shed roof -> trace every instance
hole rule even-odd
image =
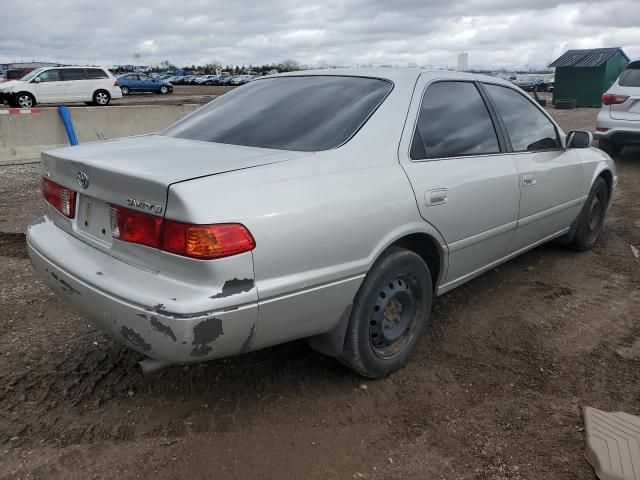
[[[611,48],[601,48],[591,49],[569,50],[548,66],[551,67],[576,67],[580,68],[595,67],[599,66],[606,62],[612,57],[618,53],[621,53],[629,62],[629,58],[624,52],[621,47],[615,47]]]

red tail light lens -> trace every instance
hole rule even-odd
[[[119,81],[116,79],[114,82],[114,86],[117,86],[115,87],[119,86]]]
[[[42,193],[45,200],[64,215],[69,218],[75,218],[75,208],[76,192],[55,183],[43,177],[41,185]]]
[[[201,259],[212,259],[226,257],[253,250],[256,244],[250,232],[242,224],[191,225],[170,220],[166,220],[164,224],[162,249],[175,254]]]
[[[159,217],[116,206],[111,205],[111,228],[113,237],[123,241],[144,245],[155,248],[160,248],[160,243],[163,219]]]
[[[124,241],[144,245],[187,257],[206,260],[226,257],[253,250],[256,246],[255,241],[249,231],[243,225],[234,223],[226,224],[197,225],[178,222],[117,206],[111,204],[111,215],[112,237]]]
[[[604,105],[620,104],[625,102],[629,97],[630,96],[622,95],[611,94],[609,93],[605,93],[602,97],[602,101]]]

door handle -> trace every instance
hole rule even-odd
[[[435,189],[426,192],[425,197],[425,202],[427,206],[441,205],[447,203],[447,189]]]
[[[522,182],[524,186],[532,186],[536,184],[536,178],[534,174],[524,174],[522,178]]]

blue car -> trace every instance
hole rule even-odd
[[[134,92],[150,92],[164,94],[173,93],[173,88],[172,84],[165,80],[154,78],[144,74],[134,73],[129,73],[118,76],[117,79],[123,95],[128,95]]]

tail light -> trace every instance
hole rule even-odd
[[[613,94],[608,93],[604,93],[602,97],[602,101],[604,105],[620,104],[625,102],[629,97],[630,96]]]
[[[255,242],[249,231],[243,225],[234,223],[230,224],[194,225],[177,222],[167,219],[164,223],[162,243],[162,249],[169,252],[193,258],[206,259],[222,258],[253,250],[255,246]]]
[[[114,85],[112,85],[116,87],[119,86],[119,81],[117,79],[114,81]]]
[[[64,215],[69,218],[75,218],[75,204],[76,192],[51,181],[43,177],[41,185],[42,193],[45,200]]]
[[[187,257],[206,260],[226,257],[253,250],[256,246],[255,241],[249,231],[243,225],[235,223],[225,224],[197,225],[178,222],[116,206],[111,205],[111,220],[113,237],[126,242],[135,243],[163,250],[175,254]]]
[[[160,248],[161,231],[163,222],[162,218],[120,207],[111,205],[111,224],[112,236],[123,241],[144,245],[155,248]]]

